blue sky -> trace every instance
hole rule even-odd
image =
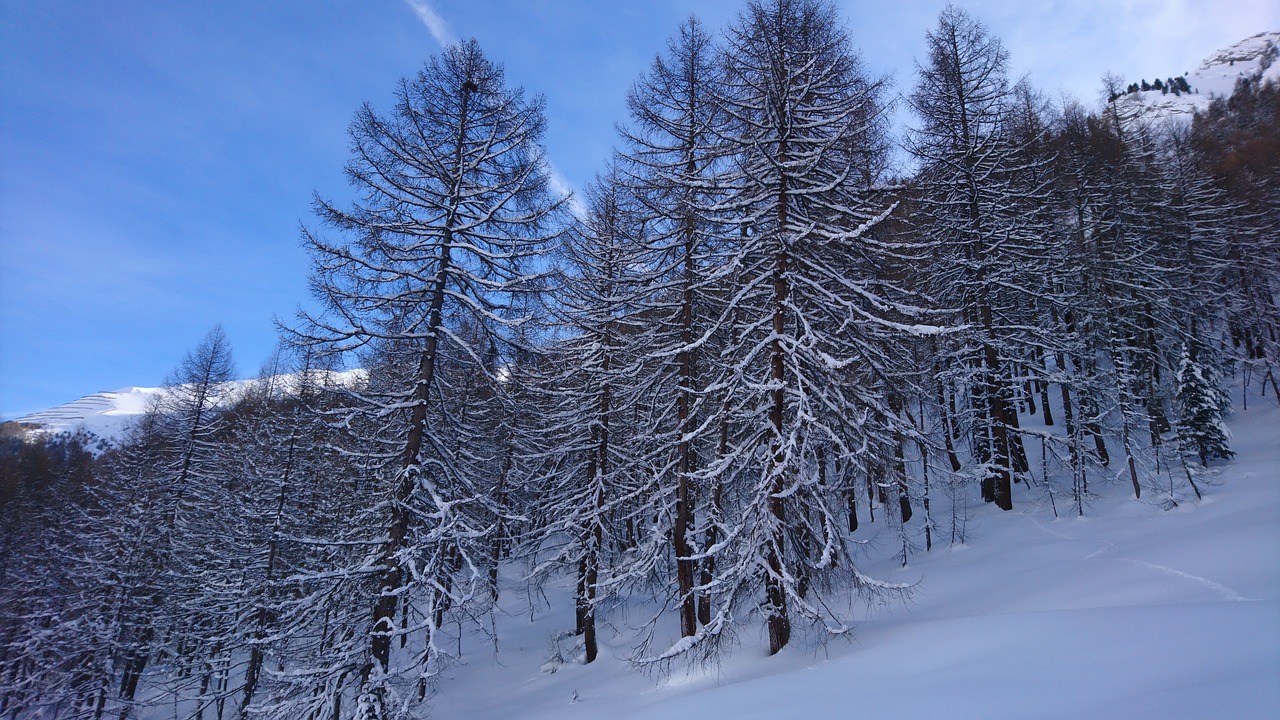
[[[311,223],[312,192],[339,200],[348,196],[341,169],[348,155],[346,127],[361,101],[385,108],[397,79],[410,74],[451,38],[476,37],[490,57],[505,63],[509,82],[547,96],[548,152],[561,178],[572,188],[587,183],[614,146],[614,124],[623,120],[626,89],[690,12],[719,30],[741,10],[741,0],[291,0],[253,1],[0,0],[0,420],[13,418],[100,390],[155,385],[215,323],[222,322],[235,350],[241,376],[252,376],[275,343],[274,317],[289,318],[306,297],[307,260],[298,243],[300,224]],[[1003,2],[957,2],[985,22],[1010,50],[1013,68],[1055,98],[1064,92],[1093,103],[1102,73],[1111,70],[1131,80],[1189,72],[1211,51],[1261,31],[1280,28],[1280,4],[1261,0],[1134,1],[1078,0]],[[909,92],[925,35],[945,1],[839,2],[839,6],[871,72],[895,76],[895,91]]]

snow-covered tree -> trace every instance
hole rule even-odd
[[[215,328],[184,358],[151,408],[104,458],[96,482],[84,488],[84,496],[66,503],[65,512],[76,522],[60,523],[62,540],[56,552],[63,576],[75,584],[60,595],[54,585],[44,599],[52,613],[31,625],[36,632],[23,650],[31,659],[52,652],[64,660],[46,658],[40,694],[46,694],[58,704],[55,715],[97,717],[108,711],[129,718],[141,704],[203,696],[217,660],[226,656],[214,641],[223,628],[206,591],[222,579],[210,573],[220,530],[219,460],[223,457],[216,441],[225,408],[225,385],[232,373],[230,350],[221,328]],[[149,668],[158,658],[166,659],[166,668],[142,682]]]
[[[695,562],[697,504],[714,496],[715,478],[699,477],[699,458],[712,456],[720,428],[710,418],[717,401],[704,391],[726,322],[720,311],[726,284],[722,229],[707,213],[721,195],[715,178],[724,149],[718,138],[726,116],[717,99],[722,70],[712,37],[697,19],[690,17],[668,43],[667,50],[632,87],[628,100],[631,122],[623,131],[626,147],[623,165],[644,217],[647,272],[651,275],[644,304],[643,339],[635,343],[649,359],[647,390],[657,411],[645,431],[667,460],[661,462],[675,507],[660,514],[675,523],[669,531],[675,562],[680,635],[695,635],[698,614],[704,624],[710,620],[710,606],[703,594],[700,608],[695,606],[695,574],[699,564],[704,575],[712,571],[709,561]],[[702,523],[707,545],[714,545],[715,525]]]
[[[892,362],[884,355],[885,338],[907,328],[889,316],[910,313],[905,294],[875,273],[886,248],[876,241],[875,228],[894,206],[875,198],[864,173],[864,151],[879,146],[882,126],[881,83],[868,78],[830,4],[811,0],[752,1],[727,32],[726,79],[721,101],[729,119],[723,142],[733,158],[723,181],[731,196],[718,205],[719,220],[740,230],[729,263],[736,284],[727,288],[722,316],[734,324],[710,390],[726,396],[727,433],[724,450],[704,472],[725,479],[720,508],[726,535],[704,553],[715,557],[716,572],[707,590],[715,602],[711,622],[700,634],[720,633],[729,619],[758,611],[767,624],[771,653],[789,643],[793,619],[803,619],[836,634],[848,630],[838,613],[812,595],[837,576],[865,589],[875,585],[858,573],[843,541],[845,494],[826,477],[825,461],[864,465],[871,434],[882,431],[894,416],[874,380]]]
[[[948,378],[969,401],[965,418],[984,498],[1007,510],[1012,507],[1012,481],[1027,470],[1015,400],[1017,380],[1014,373],[1028,347],[1038,340],[1026,331],[1036,325],[1028,310],[1036,308],[1037,287],[1047,255],[1038,247],[1047,227],[1041,209],[1046,196],[1040,158],[1025,147],[1038,139],[1033,123],[1018,123],[1018,96],[1008,78],[1008,55],[999,40],[963,11],[951,5],[940,14],[937,27],[927,33],[929,59],[918,67],[918,84],[909,101],[922,123],[910,135],[907,148],[919,159],[923,233],[936,247],[931,286],[938,300],[957,312],[957,322],[968,330],[955,335],[949,351]]]
[[[164,607],[153,613],[155,653],[176,659],[162,683],[171,695],[195,698],[201,713],[207,704],[226,702],[215,687],[226,682],[231,650],[226,640],[233,635],[234,615],[227,615],[216,590],[236,572],[231,566],[240,559],[228,550],[223,512],[235,513],[237,503],[228,500],[225,462],[230,455],[224,442],[227,412],[232,404],[228,384],[236,375],[230,346],[222,327],[216,326],[183,360],[168,379],[165,390],[157,399],[154,424],[161,440],[163,493],[157,500],[163,514],[158,549],[168,584],[159,600]]]
[[[645,532],[646,537],[637,542],[638,526],[651,526],[659,472],[649,471],[653,442],[647,423],[637,423],[646,358],[635,340],[640,324],[638,299],[649,276],[642,271],[641,213],[616,172],[598,178],[586,193],[583,215],[566,238],[560,254],[555,296],[560,336],[548,346],[545,367],[532,374],[544,408],[534,452],[523,455],[528,497],[540,518],[526,538],[527,552],[536,559],[533,575],[540,579],[555,571],[575,573],[576,633],[583,636],[586,663],[594,661],[598,653],[596,612],[602,599],[637,586],[634,577],[648,579],[665,552],[645,557],[620,557],[628,546],[651,544],[650,537],[665,538],[665,533]]]
[[[0,431],[0,712],[11,717],[87,716],[105,691],[108,678],[105,650],[99,642],[96,604],[85,599],[100,588],[75,559],[85,553],[83,524],[94,503],[102,470],[93,453],[100,442],[84,431],[50,437],[28,437],[15,425]]]
[[[1227,196],[1233,206],[1228,231],[1217,235],[1212,243],[1213,273],[1218,282],[1219,304],[1226,313],[1233,354],[1243,368],[1246,388],[1256,377],[1264,395],[1270,387],[1274,397],[1280,397],[1280,273],[1280,153],[1272,140],[1280,130],[1280,85],[1274,82],[1261,83],[1239,82],[1229,99],[1215,99],[1206,112],[1196,114],[1191,140],[1198,165]]]
[[[1203,360],[1203,352],[1193,352],[1193,346],[1187,346],[1182,351],[1177,373],[1177,399],[1179,407],[1177,434],[1182,451],[1196,454],[1204,467],[1210,459],[1230,459],[1235,455],[1229,448],[1230,432],[1223,422],[1226,410],[1224,394],[1220,391],[1220,384],[1212,376]]]
[[[351,394],[348,426],[357,432],[377,484],[365,492],[364,537],[373,551],[356,570],[369,578],[368,619],[347,630],[362,638],[332,674],[355,689],[358,705],[377,715],[407,712],[444,653],[434,641],[440,610],[472,607],[488,585],[486,537],[492,530],[494,471],[502,462],[485,442],[478,418],[502,391],[494,376],[520,322],[518,296],[536,289],[537,260],[554,234],[553,222],[560,202],[550,196],[548,168],[539,144],[544,128],[541,102],[506,86],[503,68],[487,59],[473,39],[448,47],[412,78],[401,80],[390,115],[364,105],[351,125],[353,156],[345,171],[359,197],[351,210],[319,199],[316,212],[340,237],[331,240],[309,231],[305,238],[313,259],[312,287],[325,312],[306,316],[291,339],[333,353],[363,349],[370,382]],[[395,661],[393,647],[413,633],[426,635],[411,655]]]

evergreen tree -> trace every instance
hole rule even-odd
[[[1178,393],[1177,398],[1180,409],[1177,431],[1180,446],[1183,451],[1196,454],[1204,467],[1210,459],[1229,459],[1235,456],[1229,448],[1230,433],[1223,422],[1225,411],[1223,396],[1203,362],[1201,353],[1194,353],[1191,346],[1183,348],[1177,374]]]

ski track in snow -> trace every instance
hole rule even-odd
[[[1167,566],[1155,563],[1127,558],[1116,558],[1112,560],[1127,562],[1193,581],[1211,589],[1222,595],[1225,600],[1236,602],[1252,602],[1257,600],[1241,595],[1233,589],[1211,580]]]
[[[1043,531],[1060,539],[1075,542],[1101,542],[1102,546],[1086,555],[1083,559],[1089,561],[1125,562],[1195,582],[1221,595],[1224,600],[1234,602],[1257,602],[1255,598],[1246,597],[1229,587],[1204,577],[1161,564],[1130,558],[1105,558],[1101,556],[1114,547],[1115,543],[1107,540],[1081,540],[1046,526],[1038,519],[1032,518],[1033,523]]]

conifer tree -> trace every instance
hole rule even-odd
[[[640,401],[646,385],[644,348],[637,342],[639,298],[651,277],[642,271],[644,251],[640,237],[644,217],[615,172],[598,178],[585,194],[584,214],[565,239],[560,258],[555,308],[560,320],[560,336],[548,347],[548,362],[537,383],[547,409],[538,425],[539,451],[519,459],[529,465],[527,495],[543,519],[526,537],[529,553],[538,560],[533,574],[541,579],[550,572],[566,570],[575,574],[576,633],[583,636],[586,663],[598,657],[596,607],[608,596],[640,586],[667,556],[664,533],[638,529],[654,525],[656,482],[663,474],[650,468],[654,442],[648,425],[634,422],[646,413]],[[633,551],[623,559],[622,550],[639,543],[651,552]],[[650,538],[659,540],[656,554]]]
[[[1035,324],[1023,313],[1034,305],[1038,265],[1047,256],[1036,248],[1047,228],[1039,210],[1045,199],[1043,176],[1033,171],[1041,160],[1022,148],[1037,136],[1018,138],[1015,125],[1016,95],[1007,77],[1008,56],[1000,41],[966,13],[950,5],[939,17],[937,28],[928,32],[929,59],[918,68],[919,81],[910,102],[923,124],[910,135],[908,148],[924,165],[921,174],[924,233],[939,250],[932,269],[936,296],[958,313],[958,323],[971,329],[952,343],[952,381],[969,399],[968,423],[971,445],[981,479],[983,498],[1006,510],[1012,508],[1012,481],[1027,470],[1014,397],[1014,368],[1033,339],[1023,333]]]
[[[726,44],[728,74],[722,101],[730,119],[724,142],[734,157],[725,181],[732,197],[721,204],[721,222],[742,229],[733,248],[731,274],[738,280],[722,313],[736,320],[714,388],[725,393],[730,421],[725,451],[710,470],[728,479],[721,502],[727,537],[714,550],[717,572],[710,589],[717,602],[711,628],[722,627],[754,592],[764,591],[756,606],[768,629],[770,651],[776,653],[789,642],[793,620],[803,619],[836,634],[848,630],[839,615],[810,595],[838,574],[856,587],[885,589],[858,573],[843,542],[844,490],[823,481],[822,457],[860,466],[868,434],[884,430],[894,416],[869,379],[889,365],[883,340],[903,328],[885,315],[909,309],[904,293],[872,272],[885,248],[877,243],[873,230],[893,206],[874,197],[864,172],[863,151],[877,147],[881,125],[880,83],[867,78],[830,4],[811,0],[752,2],[729,29]]]
[[[1234,359],[1240,363],[1246,389],[1256,377],[1264,396],[1269,386],[1274,397],[1280,397],[1280,302],[1280,216],[1280,152],[1271,141],[1280,130],[1280,86],[1274,82],[1254,83],[1239,82],[1229,100],[1216,99],[1204,114],[1198,113],[1193,122],[1191,139],[1197,163],[1233,205],[1228,230],[1213,237],[1211,255],[1226,316]]]
[[[330,671],[347,688],[355,687],[357,706],[377,717],[407,714],[445,653],[435,642],[435,630],[447,609],[464,611],[488,593],[488,534],[492,529],[494,469],[502,463],[484,437],[481,419],[502,391],[494,376],[520,322],[518,296],[536,290],[533,264],[554,234],[552,222],[561,202],[550,198],[548,172],[539,143],[544,129],[541,99],[525,100],[522,90],[507,88],[502,66],[487,59],[473,39],[447,48],[413,77],[401,81],[391,113],[384,115],[365,104],[351,125],[353,156],[346,173],[360,197],[350,211],[318,199],[317,213],[342,236],[333,242],[309,231],[304,237],[313,257],[313,287],[326,312],[310,316],[291,334],[294,342],[335,354],[364,348],[369,385],[350,396],[350,421],[377,484],[366,493],[365,537],[381,538],[373,555],[362,561],[369,581],[368,621],[358,623],[344,663]],[[399,661],[393,658],[396,642],[414,633],[425,634],[414,653]]]
[[[1177,374],[1178,393],[1177,398],[1180,410],[1177,432],[1181,450],[1197,454],[1202,466],[1207,466],[1210,459],[1229,459],[1235,456],[1229,448],[1230,433],[1223,421],[1225,413],[1223,393],[1219,389],[1202,362],[1203,353],[1194,353],[1191,346],[1183,348]]]
[[[711,36],[696,18],[689,18],[668,43],[667,52],[655,59],[649,71],[633,85],[627,101],[632,123],[622,131],[627,142],[623,164],[645,217],[645,243],[653,276],[645,301],[643,336],[653,378],[647,385],[655,407],[660,409],[648,431],[656,445],[667,448],[671,459],[665,463],[673,487],[670,537],[676,565],[680,633],[686,637],[694,635],[699,612],[703,623],[710,622],[710,607],[703,594],[700,608],[695,606],[695,503],[712,497],[717,481],[702,474],[697,458],[713,456],[718,427],[707,420],[716,401],[705,390],[725,323],[719,311],[725,289],[722,231],[707,212],[720,196],[715,179],[723,153],[718,134],[726,116],[717,100],[722,71]],[[714,545],[715,527],[703,519],[704,541]],[[712,570],[710,562],[702,562],[702,584]]]
[[[101,626],[95,601],[104,588],[97,582],[101,578],[81,573],[86,568],[76,560],[86,552],[82,520],[93,510],[103,465],[93,457],[102,442],[83,430],[68,435],[29,437],[14,425],[0,432],[0,712],[9,717],[88,716],[107,691],[107,659],[98,631]]]

